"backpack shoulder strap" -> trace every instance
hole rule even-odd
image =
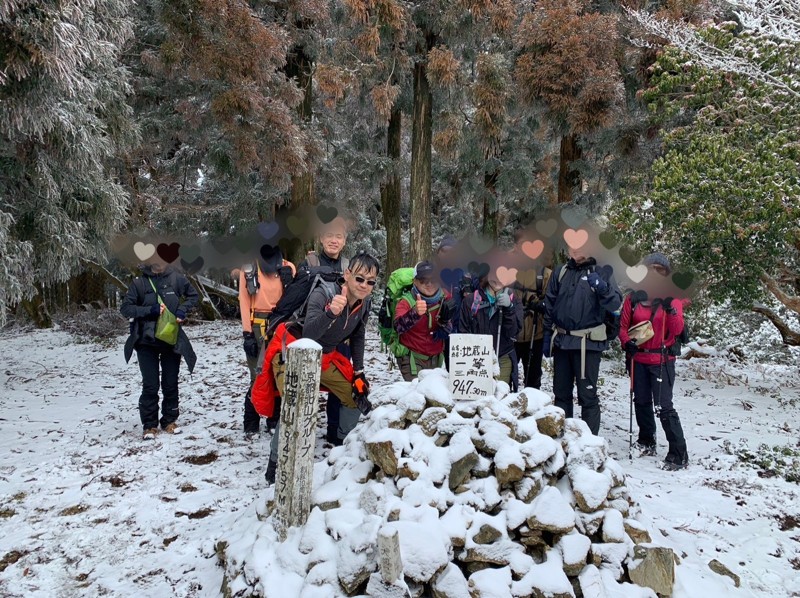
[[[320,260],[318,254],[314,251],[312,251],[307,254],[306,258],[306,262],[309,267],[316,268],[320,266]]]
[[[349,265],[349,259],[344,257],[341,257],[340,261],[341,265],[342,272],[343,272],[348,269]]]
[[[566,264],[565,264],[563,265],[562,265],[559,271],[559,273],[557,277],[557,281],[560,283],[566,273]]]

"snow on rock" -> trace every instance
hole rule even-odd
[[[639,538],[648,537],[644,528],[633,520],[623,469],[607,454],[606,441],[591,434],[583,421],[564,418],[549,396],[531,388],[515,394],[502,387],[492,396],[456,401],[450,393],[445,370],[429,370],[411,383],[399,383],[375,390],[376,408],[325,461],[315,464],[311,514],[306,525],[279,543],[270,506],[263,511],[253,536],[253,509],[242,515],[223,539],[227,581],[241,595],[281,586],[281,596],[366,595],[387,598],[406,594],[453,598],[500,596],[575,596],[575,587],[596,587],[608,596],[627,595],[621,588],[632,587],[624,571],[635,547],[628,530]],[[402,576],[386,583],[379,573],[378,534],[398,533]]]
[[[508,598],[512,579],[512,573],[509,567],[504,567],[499,569],[486,569],[473,573],[470,577],[468,583],[471,595],[483,598]]]
[[[437,369],[433,370],[422,370],[419,374],[419,383],[417,384],[416,391],[424,396],[429,407],[437,407],[452,408],[454,402],[450,391],[448,373],[443,369]]]

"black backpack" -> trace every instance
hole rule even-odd
[[[335,285],[341,277],[340,273],[331,269],[330,267],[323,266],[321,267],[301,268],[290,283],[286,286],[283,294],[270,315],[267,331],[267,337],[271,336],[279,324],[283,322],[299,324],[302,328],[308,299],[312,291],[319,286],[323,287],[329,299],[333,298],[336,293]]]
[[[675,336],[673,344],[667,347],[667,354],[671,356],[680,357],[682,345],[688,343],[690,339],[690,331],[686,316],[684,312],[684,326],[680,333],[676,336]],[[631,293],[631,313],[632,315],[637,305],[644,300],[637,292]],[[656,309],[651,308],[651,314],[650,318],[651,322],[655,315]]]

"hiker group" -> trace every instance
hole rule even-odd
[[[499,365],[499,378],[517,391],[522,363],[522,386],[539,389],[542,381],[542,357],[552,357],[554,403],[572,418],[575,387],[583,421],[595,435],[600,430],[601,412],[597,388],[602,353],[617,335],[625,350],[630,379],[631,403],[630,444],[633,449],[633,410],[640,431],[635,447],[643,454],[656,454],[656,416],[660,420],[670,447],[663,468],[672,470],[686,468],[688,457],[681,424],[671,397],[675,380],[675,347],[684,330],[683,301],[660,297],[658,284],[623,296],[609,266],[599,266],[589,250],[568,248],[569,260],[555,269],[543,264],[533,269],[521,269],[514,283],[500,280],[498,268],[472,263],[466,268],[459,264],[458,242],[448,235],[439,244],[435,257],[389,273],[377,315],[382,343],[393,354],[404,381],[413,380],[421,370],[448,366],[449,338],[454,333],[491,335]],[[312,339],[322,346],[320,387],[328,392],[326,441],[338,446],[372,407],[369,398],[370,385],[364,369],[365,333],[381,266],[376,258],[362,251],[349,260],[343,256],[347,239],[346,222],[338,216],[319,233],[319,252],[311,252],[297,268],[283,257],[281,249],[265,244],[253,261],[236,270],[244,351],[251,379],[243,405],[243,430],[249,437],[259,433],[263,416],[273,432],[266,481],[275,482],[280,401],[286,373],[286,346],[298,338]],[[126,361],[136,349],[143,380],[139,406],[144,438],[153,439],[159,432],[178,433],[178,374],[181,356],[192,371],[196,358],[181,325],[199,297],[187,278],[154,257],[130,286],[120,310],[131,321],[131,333],[125,347]],[[671,271],[667,257],[653,253],[642,262],[654,273],[665,278]],[[514,248],[504,259],[522,259],[522,235],[518,233]],[[159,384],[163,393],[162,414],[159,420]]]

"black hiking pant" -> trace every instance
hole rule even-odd
[[[601,417],[597,388],[601,355],[600,351],[585,351],[585,378],[581,379],[581,350],[565,350],[555,347],[552,352],[554,369],[553,390],[555,397],[555,405],[563,409],[567,418],[573,418],[573,386],[577,385],[578,402],[581,407],[581,417],[586,423],[593,434],[598,435]]]
[[[142,374],[142,392],[139,399],[139,409],[140,417],[144,430],[158,427],[159,423],[163,428],[177,420],[179,414],[178,379],[181,358],[180,354],[174,352],[174,348],[170,346],[161,347],[141,344],[136,347],[138,363]],[[163,401],[161,407],[161,417],[159,421],[159,387],[163,395]]]
[[[639,428],[638,442],[644,445],[652,446],[656,445],[656,428],[654,408],[658,409],[659,416],[669,447],[665,461],[680,464],[688,463],[688,455],[684,435],[678,414],[673,405],[673,388],[675,380],[675,361],[666,361],[663,366],[651,365],[634,362],[634,404],[637,424]]]
[[[517,355],[523,366],[524,379],[523,380],[523,387],[541,389],[543,339],[540,338],[533,341],[532,346],[530,341],[515,343],[515,350]]]

